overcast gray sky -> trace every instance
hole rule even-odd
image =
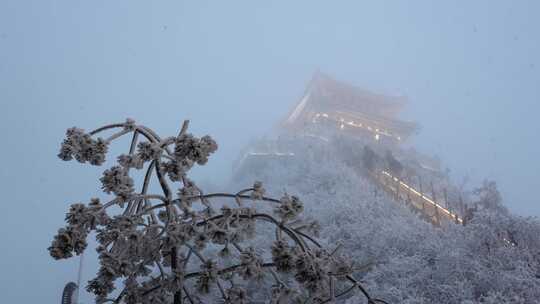
[[[104,123],[120,121],[131,116],[165,134],[175,134],[184,118],[192,119],[192,131],[197,134],[212,134],[220,144],[220,150],[205,169],[196,173],[199,178],[217,184],[224,181],[239,150],[249,139],[267,133],[300,96],[314,71],[319,69],[337,78],[377,92],[406,95],[410,101],[404,117],[419,122],[423,128],[414,143],[423,152],[439,155],[457,180],[468,174],[473,185],[485,177],[496,180],[510,209],[522,215],[540,215],[537,192],[540,187],[539,139],[540,81],[540,1],[338,1],[61,1],[0,0],[0,127],[4,136],[0,177],[3,192],[2,215],[3,246],[0,256],[2,293],[6,303],[56,303],[64,283],[74,278],[77,261],[53,262],[45,251],[62,219],[69,203],[88,199],[98,191],[97,179],[102,170],[59,161],[56,154],[65,129],[74,125],[89,129]]]

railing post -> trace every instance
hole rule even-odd
[[[441,224],[441,219],[439,209],[436,205],[435,207],[435,217],[437,222],[440,227]]]
[[[448,197],[447,190],[446,188],[443,188],[444,202],[445,200],[445,207],[449,209],[451,212],[451,207],[448,201]]]
[[[389,188],[388,181],[388,177],[385,175],[381,173],[381,175],[380,175],[382,178],[384,187]]]
[[[432,199],[435,204],[434,209],[435,207],[435,215],[434,213],[437,222],[440,226],[440,216],[437,204],[436,196],[434,186],[432,181],[430,182],[432,194]]]
[[[411,196],[411,183],[407,183],[409,184],[409,187],[407,193],[407,201],[409,205],[412,205]]]
[[[459,201],[462,220],[462,224],[465,225],[466,223],[466,217],[464,205],[463,199],[461,193],[460,193],[459,197]]]
[[[396,185],[396,196],[398,203],[400,199],[399,194],[400,182],[399,178],[397,178]]]
[[[426,215],[425,206],[425,201],[423,197],[424,195],[423,193],[422,180],[420,176],[418,176],[419,182],[420,197],[422,205],[422,209],[421,210],[424,216]]]
[[[457,206],[454,206],[457,204],[453,204],[449,203],[448,198],[448,194],[446,186],[444,189],[443,187],[443,191],[445,202],[445,204],[449,211],[451,217],[453,216],[456,224],[459,224]]]
[[[432,198],[435,203],[437,203],[435,191],[434,186],[432,180],[430,183],[432,195]]]

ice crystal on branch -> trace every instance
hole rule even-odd
[[[217,143],[209,136],[205,136],[199,139],[190,134],[184,134],[179,136],[175,141],[174,155],[177,160],[188,159],[199,164],[199,165],[203,165],[207,163],[209,155],[213,153],[217,150]]]
[[[256,200],[258,200],[262,199],[266,191],[263,186],[261,181],[256,181],[253,186],[253,189],[251,197]]]
[[[132,178],[130,177],[126,168],[119,166],[114,166],[104,171],[103,176],[100,180],[102,183],[102,188],[105,193],[114,193],[121,202],[125,202],[134,191],[134,183]]]
[[[303,210],[303,205],[299,198],[295,196],[290,196],[286,194],[281,198],[281,204],[275,208],[275,213],[284,221],[295,219]]]
[[[138,155],[133,155],[123,154],[118,157],[118,162],[121,166],[125,168],[129,168],[142,169],[144,165],[144,160]]]
[[[68,161],[74,158],[78,161],[82,163],[88,162],[93,165],[100,165],[104,163],[106,154],[108,149],[108,143],[101,138],[94,139],[82,129],[73,127],[66,131],[66,138],[62,143],[58,157],[64,161]]]
[[[158,143],[146,142],[142,142],[138,144],[138,151],[137,155],[140,159],[144,161],[144,162],[152,160],[157,159],[161,156],[162,150],[162,149]]]

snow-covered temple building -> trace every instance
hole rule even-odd
[[[304,169],[302,161],[331,162],[336,161],[344,163],[355,172],[362,175],[389,194],[398,202],[404,202],[424,216],[428,221],[436,225],[447,222],[463,223],[464,208],[459,190],[450,182],[437,157],[428,156],[418,152],[410,142],[404,144],[409,138],[418,132],[419,126],[414,122],[410,122],[399,119],[399,115],[405,104],[405,98],[374,93],[336,80],[318,71],[309,83],[303,95],[281,122],[276,133],[254,142],[247,146],[236,163],[235,177],[240,178],[247,175],[264,176],[276,168],[288,168],[293,172]]]
[[[394,142],[404,141],[418,130],[417,123],[402,121],[397,118],[405,103],[405,97],[383,95],[367,91],[354,86],[333,79],[325,74],[317,72],[313,77],[302,97],[291,110],[282,124],[285,129],[294,132],[312,132],[316,130],[333,129],[337,128],[341,132],[360,137],[370,137],[377,141]]]
[[[305,148],[294,146],[295,139],[300,138],[309,146],[310,139],[315,144],[324,144],[337,136],[347,136],[355,142],[355,150],[361,151],[364,145],[370,145],[382,155],[386,149],[396,149],[420,128],[413,122],[408,122],[398,119],[398,115],[405,105],[405,98],[400,96],[391,96],[374,93],[343,82],[338,81],[323,73],[317,71],[308,84],[304,94],[294,105],[278,126],[277,132],[272,136],[253,142],[242,152],[234,167],[240,172],[242,167],[247,167],[253,170],[264,165],[265,162],[286,162],[302,155]]]

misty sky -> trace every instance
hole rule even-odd
[[[6,303],[57,303],[64,283],[74,279],[77,260],[57,262],[51,260],[46,250],[70,203],[87,200],[99,191],[98,178],[102,169],[61,162],[56,155],[66,128],[76,125],[87,129],[132,117],[166,135],[176,134],[183,119],[192,119],[192,133],[213,135],[220,144],[220,150],[206,168],[195,172],[197,178],[211,184],[224,183],[240,148],[250,139],[268,133],[300,97],[313,73],[318,69],[339,79],[382,93],[407,95],[409,103],[403,117],[421,123],[422,131],[414,140],[414,146],[427,153],[439,155],[457,182],[469,175],[471,188],[487,177],[498,182],[506,204],[512,211],[524,215],[540,215],[537,192],[540,188],[539,136],[540,84],[540,1],[333,1],[40,1],[0,0],[0,126],[4,137],[1,152],[0,182],[3,191],[2,216],[2,250],[0,254],[2,296]]]

